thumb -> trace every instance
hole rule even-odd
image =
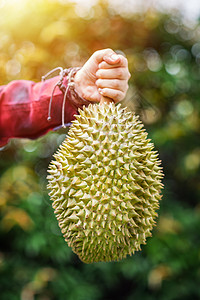
[[[120,56],[115,53],[112,49],[105,49],[97,51],[92,55],[91,59],[92,58],[94,58],[98,64],[102,62],[103,61],[104,61],[110,64],[114,64],[119,63],[120,59]]]
[[[114,65],[112,64],[116,64],[120,62],[120,56],[115,53],[111,55],[105,55],[103,58],[103,60],[109,64]]]

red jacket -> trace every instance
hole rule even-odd
[[[34,139],[61,125],[62,121],[61,122],[63,97],[64,92],[57,86],[54,92],[51,110],[51,120],[47,121],[49,106],[49,102],[54,88],[60,77],[56,76],[43,82],[36,83],[31,81],[21,80],[13,81],[7,85],[0,87],[0,147],[4,146],[10,138],[29,138]],[[89,102],[83,99],[78,97],[78,95],[73,93],[69,90],[67,94],[65,109],[65,123],[71,122],[74,118],[74,114],[78,114],[78,108],[89,104]],[[66,90],[68,82],[65,76],[63,83]]]

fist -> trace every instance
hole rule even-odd
[[[112,99],[116,103],[122,100],[125,96],[128,89],[128,81],[130,77],[130,73],[128,69],[128,62],[126,58],[122,55],[116,54],[113,50],[109,49],[103,49],[95,52],[88,60],[84,65],[77,73],[74,80],[75,84],[75,88],[80,96],[85,99],[92,102],[100,102],[101,98],[101,95]]]

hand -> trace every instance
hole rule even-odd
[[[80,96],[85,99],[92,102],[100,102],[101,98],[101,95],[111,98],[114,102],[118,102],[122,100],[125,96],[128,89],[128,82],[130,75],[128,68],[128,62],[126,58],[122,55],[116,54],[113,50],[109,49],[103,49],[95,52],[88,60],[84,65],[77,73],[74,80],[75,84],[75,88]]]

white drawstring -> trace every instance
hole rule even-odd
[[[62,106],[62,127],[65,128],[66,128],[65,119],[65,106],[68,92],[71,87],[71,91],[72,91],[77,94],[75,91],[73,78],[77,71],[81,69],[80,68],[76,68],[64,69],[62,67],[58,67],[56,68],[55,68],[42,77],[42,81],[44,82],[47,78],[49,76],[55,72],[59,70],[60,72],[59,71],[60,78],[58,82],[54,85],[50,100],[49,105],[48,113],[48,117],[47,120],[50,121],[51,119],[51,110],[53,98],[54,93],[57,86],[60,88],[60,89],[64,94]],[[67,86],[66,88],[64,84],[63,86],[63,82],[64,78],[67,74]],[[82,99],[81,100],[87,104],[87,101],[84,99],[80,97],[78,97]]]
[[[62,67],[58,67],[54,68],[54,69],[50,71],[46,74],[43,76],[42,77],[42,81],[45,81],[47,78],[49,76],[53,73],[58,70],[60,70],[59,76],[60,75],[62,75],[64,70],[63,69]]]
[[[50,100],[49,104],[48,115],[47,120],[50,121],[51,119],[51,110],[53,97],[56,87],[58,86],[60,87],[62,85],[65,74],[66,76],[67,70],[68,69],[64,69],[61,67],[57,67],[47,73],[46,75],[42,76],[42,81],[44,82],[47,78],[47,77],[51,75],[58,70],[60,70],[59,74],[60,76],[60,78],[58,82],[54,85]],[[70,81],[68,81],[68,85],[64,95],[64,99],[63,100],[64,104],[62,110],[62,127],[65,128],[66,128],[65,124],[64,123],[64,114],[63,109],[65,108],[65,104],[67,93],[69,89],[70,83]],[[69,74],[69,76],[71,72],[72,74],[72,69]],[[71,81],[71,77],[70,75],[70,79]]]
[[[74,87],[74,82],[72,82],[72,79],[73,69],[71,69],[68,75],[68,84],[66,89],[64,95],[62,106],[62,127],[65,128],[66,128],[65,123],[65,106],[67,95],[68,92],[70,87]]]

